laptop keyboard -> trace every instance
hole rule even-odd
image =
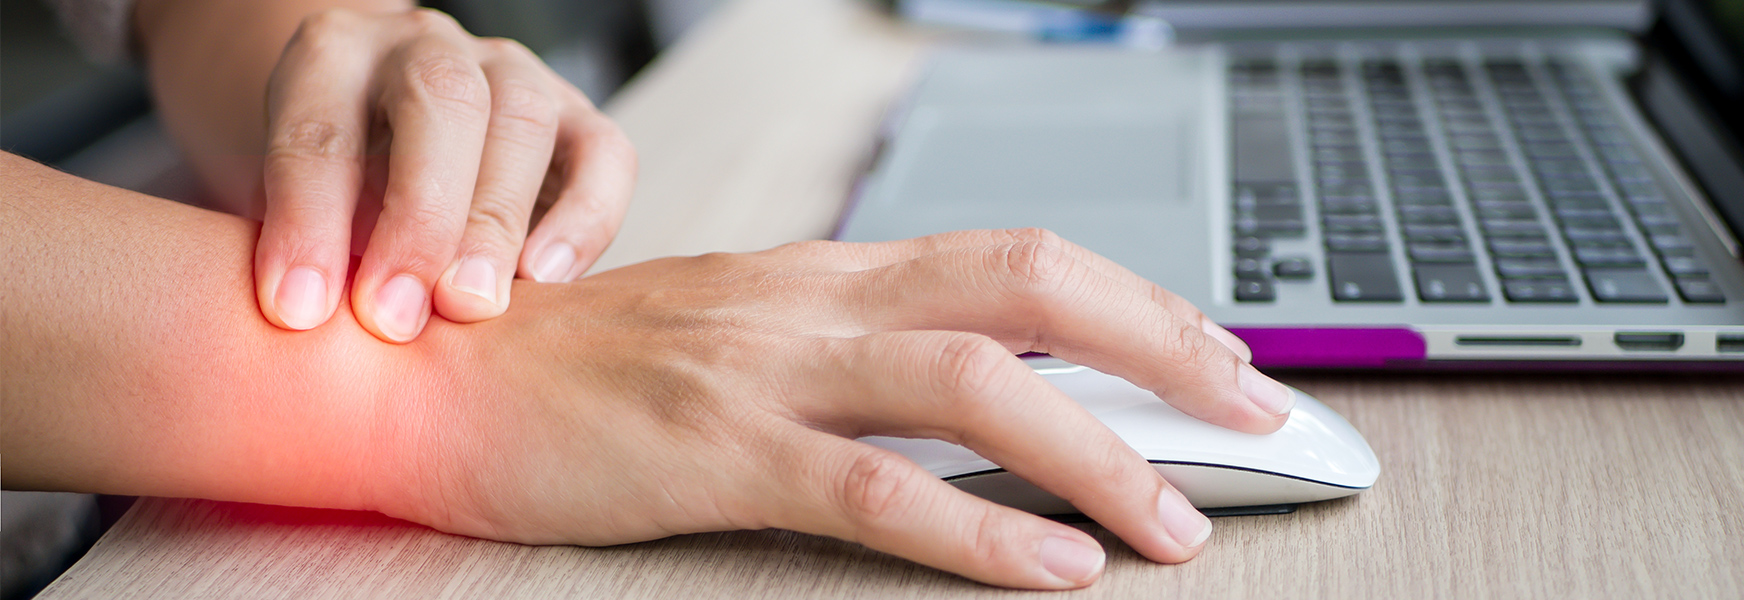
[[[1432,58],[1420,60],[1238,60],[1230,66],[1235,299],[1242,302],[1270,302],[1281,286],[1312,281],[1323,266],[1331,298],[1336,302],[1509,303],[1670,303],[1673,297],[1692,304],[1725,302],[1662,189],[1598,89],[1582,69],[1553,60]],[[1290,114],[1297,109],[1310,167],[1307,178],[1298,177]],[[1275,252],[1278,241],[1317,239],[1319,257]]]

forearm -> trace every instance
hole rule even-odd
[[[346,508],[373,508],[366,481],[387,450],[381,441],[383,395],[389,386],[408,387],[420,349],[383,345],[357,326],[346,309],[318,331],[279,331],[259,316],[253,297],[251,262],[257,224],[81,180],[8,154],[0,154],[0,220],[8,273],[0,287],[3,335],[5,487],[208,498]]]
[[[266,131],[266,92],[269,78],[286,44],[304,18],[325,9],[344,8],[367,12],[407,11],[417,4],[409,0],[141,0],[134,17],[158,109],[165,123],[217,197],[220,209],[256,219],[261,218],[259,192]]]

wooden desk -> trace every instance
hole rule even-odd
[[[1316,376],[1285,377],[1348,417],[1371,441],[1384,467],[1378,486],[1356,498],[1310,506],[1292,515],[1219,519],[1210,545],[1198,559],[1178,567],[1150,564],[1097,527],[1089,529],[1110,548],[1109,567],[1099,584],[1061,597],[1744,597],[1744,380],[1665,376]],[[147,498],[42,597],[119,597],[548,596],[679,598],[771,596],[865,598],[1013,595],[834,540],[777,531],[697,535],[613,548],[529,547],[445,535],[376,515]],[[887,102],[899,91],[928,40],[896,27],[856,0],[739,0],[668,55],[609,106],[642,151],[641,189],[622,236],[603,263],[611,267],[666,254],[751,249],[827,235]]]

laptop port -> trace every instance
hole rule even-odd
[[[1744,353],[1744,334],[1718,334],[1716,340],[1716,351],[1723,353]]]
[[[1456,336],[1455,344],[1459,346],[1504,347],[1512,346],[1527,347],[1579,347],[1583,341],[1577,336]]]
[[[1684,342],[1684,337],[1683,333],[1663,332],[1617,332],[1614,337],[1614,341],[1619,348],[1628,351],[1674,351],[1680,348]]]

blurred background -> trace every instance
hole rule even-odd
[[[0,148],[31,157],[87,179],[197,204],[200,186],[153,115],[143,75],[132,65],[99,65],[82,54],[44,0],[0,0]],[[552,67],[599,104],[605,104],[622,85],[724,0],[439,0],[423,4],[452,14],[475,34],[515,38],[540,54]],[[0,600],[31,597],[74,561],[131,505],[131,499],[73,494],[6,492],[0,495],[0,546]]]

